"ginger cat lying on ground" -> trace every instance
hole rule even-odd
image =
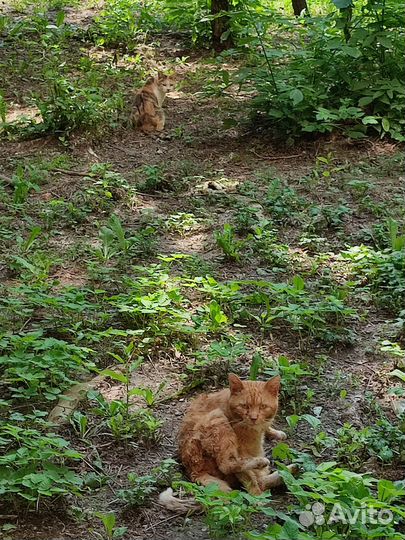
[[[163,131],[165,123],[165,115],[162,106],[164,100],[167,92],[171,86],[168,77],[160,72],[156,77],[150,78],[142,88],[136,92],[134,103],[134,110],[130,118],[131,125],[137,127],[147,134]]]
[[[249,493],[257,495],[270,488],[282,485],[283,481],[278,472],[270,473],[267,460],[264,455],[264,435],[280,440],[286,439],[285,433],[272,428],[271,424],[277,412],[280,377],[276,376],[266,382],[242,381],[234,374],[229,374],[230,388],[214,393],[201,395],[192,402],[183,421],[179,436],[179,450],[181,459],[192,481],[205,485],[216,483],[222,491],[228,492],[242,484]],[[169,488],[159,496],[160,503],[172,510],[183,512],[196,506],[192,501],[183,501],[173,496],[173,490]],[[297,471],[297,467],[293,465],[288,467],[293,474]]]
[[[271,428],[271,424],[277,412],[280,377],[275,377],[266,382],[250,381],[241,381],[235,374],[229,374],[230,388],[214,393],[202,395],[193,401],[184,419],[180,433],[179,446],[181,459],[192,481],[202,484],[217,483],[221,490],[228,491],[242,484],[250,494],[259,494],[269,488],[282,484],[282,480],[277,472],[269,474],[269,462],[264,456],[264,435],[281,440],[286,438],[285,433]]]

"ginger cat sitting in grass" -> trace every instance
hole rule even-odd
[[[185,416],[179,435],[179,447],[181,459],[192,481],[205,485],[216,482],[221,490],[228,491],[242,484],[249,493],[257,495],[270,488],[281,485],[283,481],[278,472],[269,473],[269,463],[264,454],[264,435],[280,440],[286,439],[285,433],[272,428],[271,424],[277,412],[280,377],[276,376],[266,382],[250,381],[243,381],[233,374],[229,374],[229,388],[210,394],[203,394],[193,401]],[[294,471],[296,466],[291,466],[289,470]]]
[[[140,129],[146,134],[163,131],[165,123],[165,115],[162,106],[167,92],[171,87],[169,79],[166,75],[160,73],[155,77],[150,78],[142,88],[136,92],[134,103],[134,109],[130,119],[132,125]]]

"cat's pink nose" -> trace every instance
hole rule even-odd
[[[250,417],[252,422],[255,423],[257,421],[258,417],[259,416],[252,416]]]

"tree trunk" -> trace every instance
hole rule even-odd
[[[350,40],[351,36],[351,25],[353,13],[353,9],[352,6],[347,7],[349,8],[345,8],[340,10],[344,18],[345,18],[343,31],[346,43]],[[382,52],[385,49],[381,48]]]
[[[211,24],[212,30],[212,43],[215,50],[220,51],[233,47],[234,43],[232,37],[229,33],[225,39],[221,39],[221,36],[226,32],[230,31],[230,19],[228,15],[223,15],[212,20]],[[211,0],[211,14],[216,15],[221,12],[226,12],[230,10],[230,0]]]
[[[299,16],[303,10],[308,11],[308,8],[306,0],[292,0],[292,6],[294,11],[294,15],[297,16]]]

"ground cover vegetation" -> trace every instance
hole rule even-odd
[[[403,173],[404,107],[404,12],[395,0],[310,0],[296,16],[290,1],[238,0],[223,2],[156,0],[106,0],[100,3],[59,0],[15,0],[3,3],[0,19],[0,500],[0,531],[8,539],[37,538],[132,538],[367,539],[405,539],[405,186]],[[286,491],[254,497],[238,490],[224,495],[214,485],[204,489],[187,482],[176,455],[176,433],[189,400],[198,393],[224,387],[229,370],[256,381],[280,373],[283,385],[277,426],[288,433],[288,440],[267,446],[268,454],[285,479]],[[146,137],[128,125],[132,92],[160,69],[175,81],[167,100],[167,126],[161,137]],[[203,512],[184,517],[168,513],[157,505],[157,494],[168,485],[200,501]],[[302,472],[294,479],[284,465],[297,462]]]

